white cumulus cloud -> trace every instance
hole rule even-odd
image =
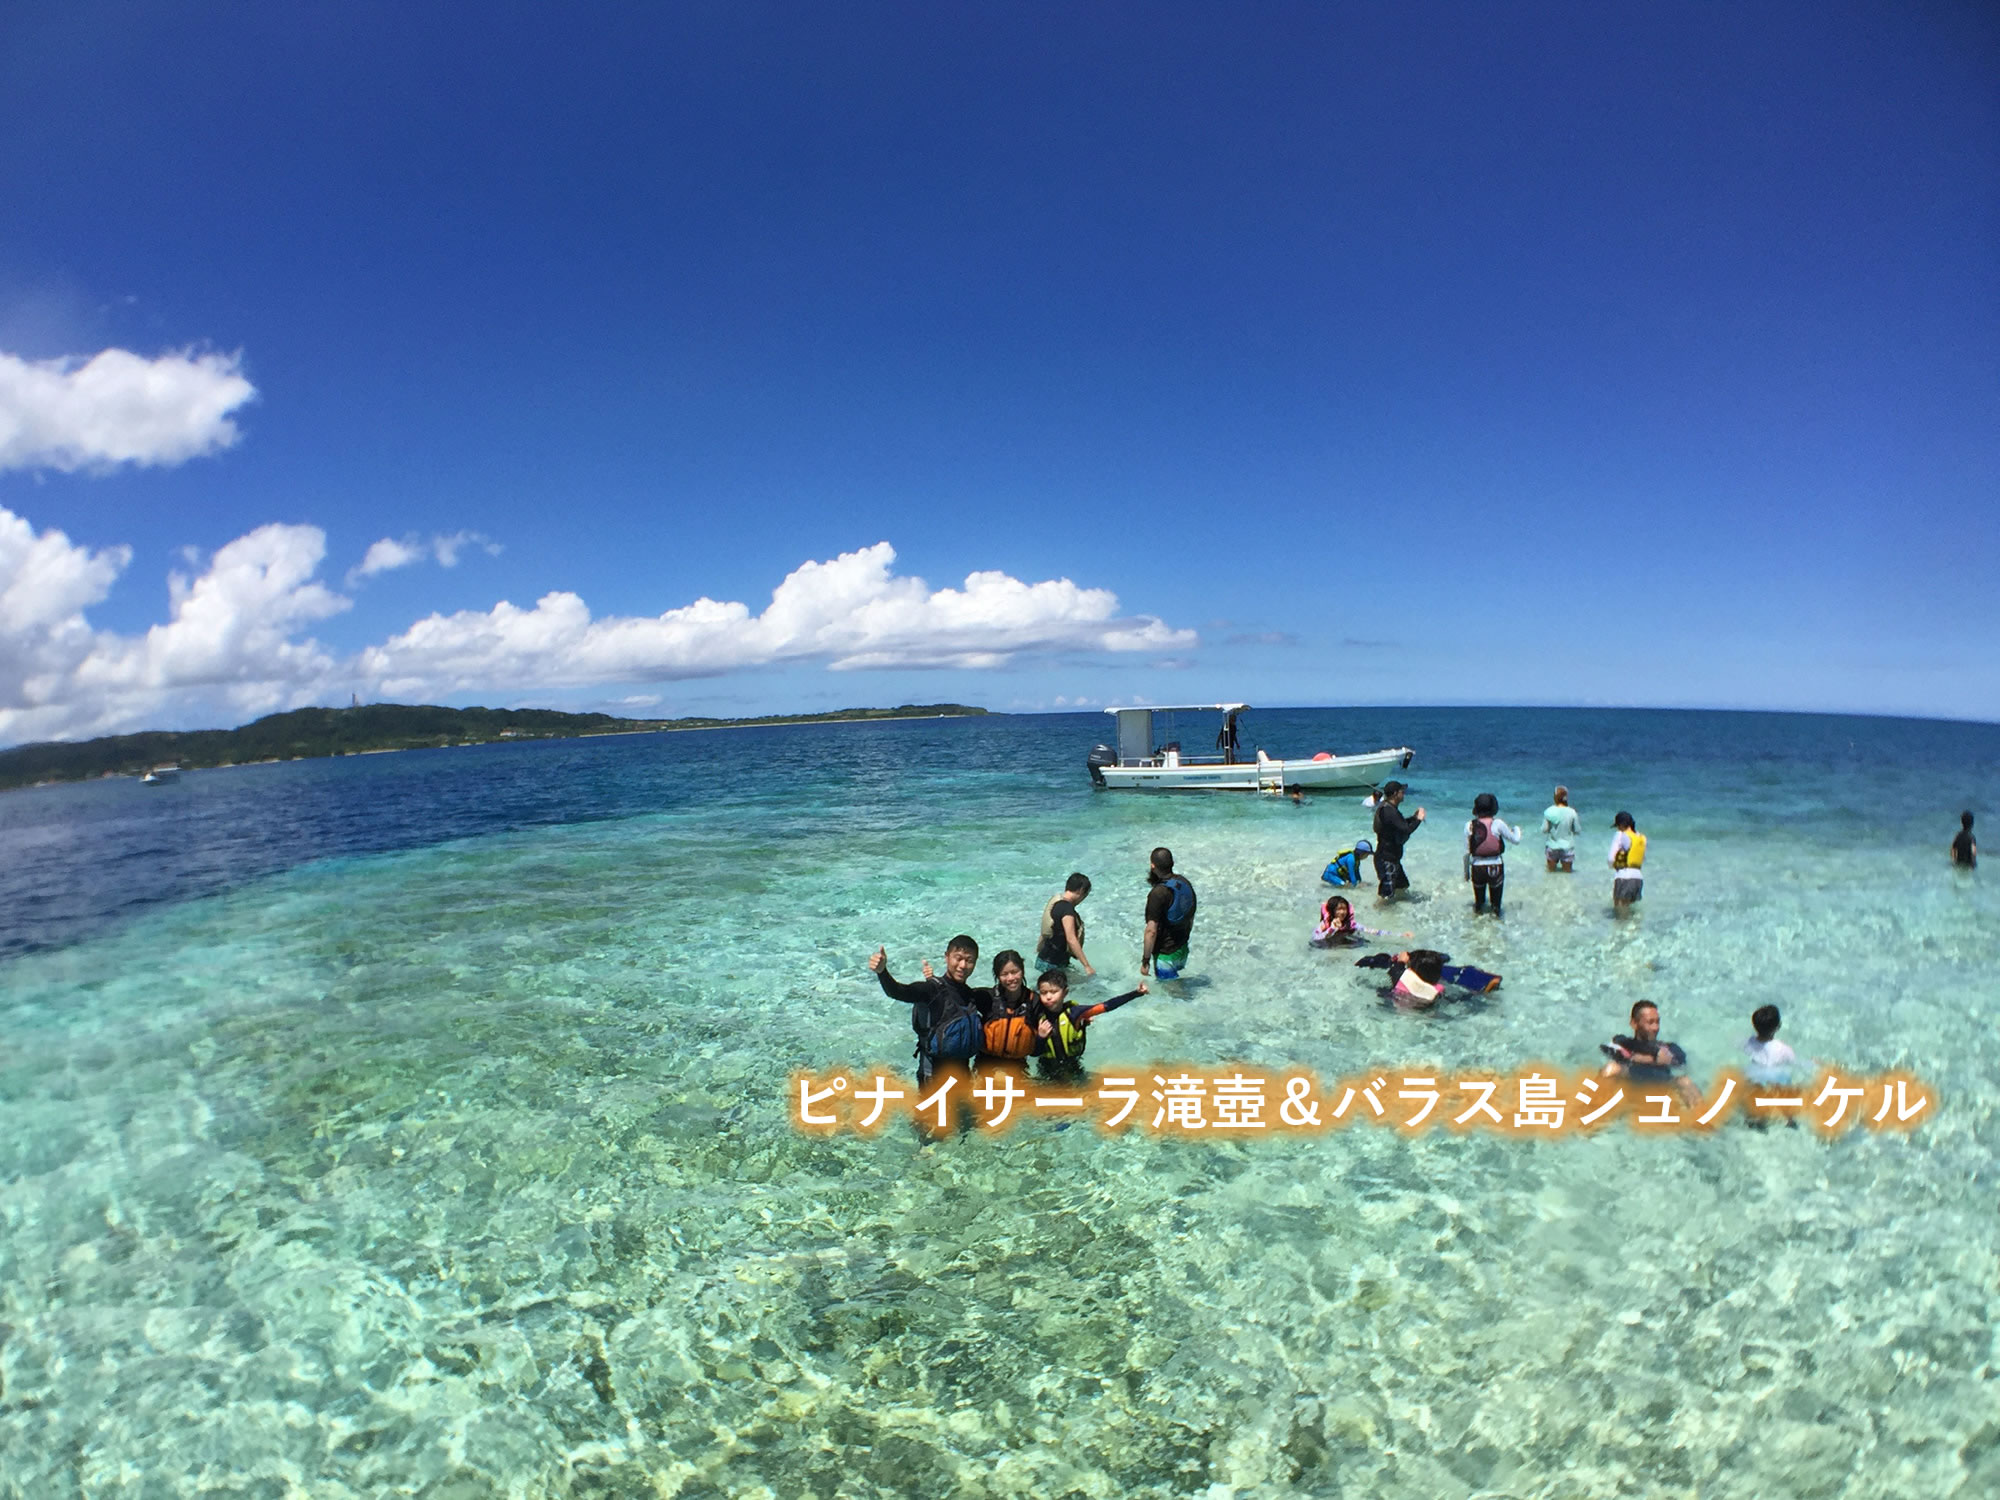
[[[327,692],[342,663],[300,631],[350,604],[313,579],[324,553],[324,534],[312,526],[265,525],[218,550],[200,576],[169,575],[170,619],[135,637],[92,628],[84,611],[103,599],[131,556],[127,547],[90,551],[53,529],[36,534],[27,521],[0,507],[0,742],[75,737],[149,726],[157,715],[197,703],[246,716],[307,702]]]
[[[91,550],[0,508],[0,743],[83,736],[192,720],[222,722],[307,703],[344,700],[350,691],[404,701],[624,683],[639,686],[782,662],[819,661],[836,670],[868,667],[997,666],[1026,653],[1150,651],[1193,644],[1195,635],[1148,616],[1122,616],[1114,594],[1061,579],[1028,584],[997,571],[974,572],[960,588],[932,589],[920,578],[895,575],[888,543],[801,565],[781,582],[764,610],[703,598],[656,616],[595,618],[576,593],[551,592],[527,610],[504,601],[489,610],[430,616],[388,640],[342,657],[310,637],[310,628],[352,604],[316,578],[325,555],[325,533],[310,525],[266,525],[225,545],[197,575],[169,575],[170,618],[137,636],[98,630],[86,618],[130,562],[126,547]]]
[[[67,471],[175,464],[231,446],[240,435],[229,415],[255,395],[254,386],[242,375],[238,355],[167,353],[151,359],[114,347],[89,358],[30,361],[0,352],[0,470],[41,468]]]
[[[1154,617],[1120,617],[1115,594],[1062,579],[1028,584],[997,571],[973,572],[961,589],[932,589],[920,578],[893,575],[894,550],[886,541],[824,562],[806,562],[785,578],[759,615],[742,603],[700,599],[657,616],[595,618],[574,592],[548,593],[529,610],[504,601],[490,609],[432,616],[360,656],[362,674],[389,697],[451,695],[496,682],[545,687],[600,682],[655,682],[714,675],[777,662],[820,659],[836,670],[891,667],[994,667],[1021,653],[1069,650],[1136,651],[1193,644],[1194,632],[1172,629]]]
[[[496,557],[503,549],[500,545],[477,531],[461,530],[455,533],[434,535],[426,540],[412,533],[402,538],[382,538],[371,545],[360,564],[348,572],[347,582],[350,587],[368,576],[405,567],[430,559],[447,568],[456,567],[461,551],[474,546]]]

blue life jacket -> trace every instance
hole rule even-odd
[[[1177,926],[1187,922],[1195,910],[1195,894],[1190,883],[1179,875],[1171,875],[1163,882],[1174,894],[1165,914],[1165,922]]]
[[[1361,840],[1354,847],[1340,851],[1324,870],[1322,877],[1323,882],[1338,886],[1353,887],[1361,884],[1360,861],[1361,857],[1372,857],[1372,847],[1367,840]]]
[[[923,1050],[933,1062],[965,1062],[978,1055],[983,1037],[983,1021],[978,1013],[963,1003],[954,988],[940,981],[933,980],[928,1027],[922,1041]]]

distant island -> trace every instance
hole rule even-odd
[[[737,719],[700,717],[654,720],[625,719],[599,713],[577,714],[535,709],[503,710],[416,705],[377,704],[344,708],[309,708],[271,715],[232,730],[152,731],[73,742],[45,742],[0,750],[0,790],[35,784],[140,774],[155,766],[174,764],[191,769],[397,750],[459,746],[506,740],[558,738],[740,727],[984,715],[987,709],[959,704],[907,705]]]

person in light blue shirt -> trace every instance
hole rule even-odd
[[[1569,805],[1567,787],[1557,786],[1554,791],[1554,802],[1544,813],[1542,828],[1545,839],[1545,852],[1548,872],[1573,872],[1576,840],[1580,829],[1579,814]]]

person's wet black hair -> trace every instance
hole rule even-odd
[[[1066,996],[1069,986],[1069,977],[1063,969],[1048,969],[1038,975],[1036,981],[1037,990],[1044,985],[1052,985]]]
[[[1477,796],[1473,805],[1473,816],[1477,818],[1497,815],[1499,808],[1497,797],[1490,793],[1482,793]]]
[[[1769,1041],[1775,1036],[1781,1026],[1781,1015],[1778,1007],[1774,1005],[1765,1005],[1754,1011],[1751,1017],[1752,1023],[1759,1039],[1763,1041]]]
[[[1655,1002],[1642,999],[1634,1003],[1629,1014],[1634,1021],[1641,1010],[1650,1009],[1657,1012],[1659,1008]]]
[[[1002,970],[1010,964],[1025,971],[1025,965],[1021,955],[1015,950],[1010,949],[997,952],[992,961],[992,972],[996,982]]]
[[[1080,872],[1070,874],[1064,886],[1065,894],[1074,893],[1087,896],[1092,888],[1092,884],[1088,877]]]
[[[1164,846],[1160,846],[1153,849],[1150,856],[1151,871],[1161,875],[1171,875],[1174,869],[1174,858],[1171,850]]]
[[[979,953],[979,945],[975,939],[965,934],[959,934],[951,938],[945,947],[947,955],[960,951],[969,952],[976,961]]]
[[[1968,810],[1961,813],[1961,825],[1964,830],[1970,831],[1974,824],[1974,816],[1972,812]]]
[[[1628,812],[1621,810],[1614,815],[1614,827],[1622,829],[1632,829],[1636,827],[1632,815]]]

